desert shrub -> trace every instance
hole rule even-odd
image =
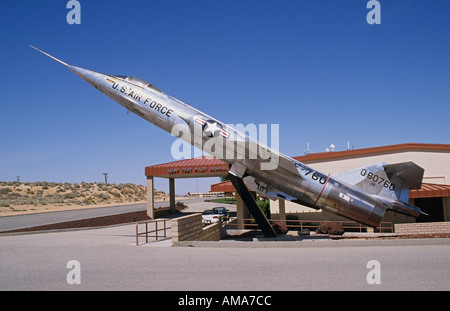
[[[108,189],[107,192],[117,198],[120,198],[121,196],[120,190],[119,192],[117,189]]]
[[[93,196],[98,198],[104,201],[105,200],[107,200],[111,197],[108,194],[104,193],[97,193],[93,194]]]
[[[28,205],[28,204],[32,205],[31,201],[32,200],[27,197],[21,197],[23,198],[19,198],[15,200],[14,201],[14,205]]]
[[[87,198],[86,197],[83,201],[82,199],[82,204],[85,205],[95,204],[96,203],[94,198],[90,197]]]
[[[0,189],[0,195],[6,195],[11,192],[12,192],[12,189],[8,188],[4,188]]]
[[[30,204],[36,206],[40,203],[39,202],[36,198],[32,198],[28,200],[27,204]]]
[[[12,199],[20,198],[22,195],[20,193],[16,192],[11,192],[5,197]]]
[[[49,203],[48,199],[43,197],[39,198],[39,204],[42,205],[48,205]]]
[[[83,181],[82,183],[81,181],[81,188],[82,186],[85,190],[89,190],[95,186],[95,184],[93,183],[88,183]]]
[[[128,187],[122,190],[122,194],[128,196],[133,196],[135,193],[135,191],[131,188]]]
[[[11,200],[0,200],[0,207],[10,207],[11,202],[9,201]]]
[[[78,195],[79,194],[75,191],[70,192],[72,193],[67,193],[63,195],[63,198],[66,199],[75,199]]]
[[[49,203],[52,204],[63,203],[64,201],[63,196],[57,193],[50,195],[46,195],[46,199],[47,198]]]
[[[73,204],[80,205],[82,202],[78,200],[74,199],[70,199],[69,201],[68,199],[68,203]]]
[[[344,231],[342,227],[339,223],[329,222],[322,224],[317,228],[316,233],[326,234],[333,235],[343,235],[344,233]]]

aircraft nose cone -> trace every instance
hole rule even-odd
[[[106,75],[101,73],[79,67],[68,65],[69,69],[70,69],[84,80],[93,86],[97,88],[101,83],[104,79]]]

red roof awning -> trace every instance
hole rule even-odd
[[[206,177],[224,176],[228,174],[229,166],[224,162],[213,157],[202,156],[195,158],[177,161],[149,166],[145,168],[145,176],[151,176],[169,178],[183,178]]]
[[[450,195],[450,185],[439,184],[423,183],[422,182],[422,186],[420,189],[416,190],[410,190],[410,198],[419,198],[440,197],[449,197]]]
[[[231,182],[230,180],[222,182],[214,184],[213,184],[210,186],[211,192],[232,192],[236,191],[234,187]]]

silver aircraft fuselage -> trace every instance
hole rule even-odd
[[[52,58],[67,67],[91,85],[130,111],[168,132],[220,159],[230,165],[230,172],[243,179],[248,187],[263,195],[273,199],[286,199],[316,209],[323,209],[373,227],[378,226],[388,208],[410,216],[419,217],[421,210],[399,200],[400,193],[407,185],[393,173],[400,169],[381,162],[352,172],[344,179],[320,172],[304,164],[278,152],[254,140],[243,133],[207,115],[160,90],[142,79],[132,77],[109,75],[69,65],[42,51],[33,47],[40,52]]]

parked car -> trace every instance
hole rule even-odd
[[[202,214],[202,219],[203,223],[218,223],[222,221],[222,218],[223,216],[217,212],[212,210],[205,210]]]
[[[215,207],[211,210],[216,212],[217,212],[217,213],[222,215],[223,217],[228,218],[229,216],[229,210],[227,208],[223,207]]]

